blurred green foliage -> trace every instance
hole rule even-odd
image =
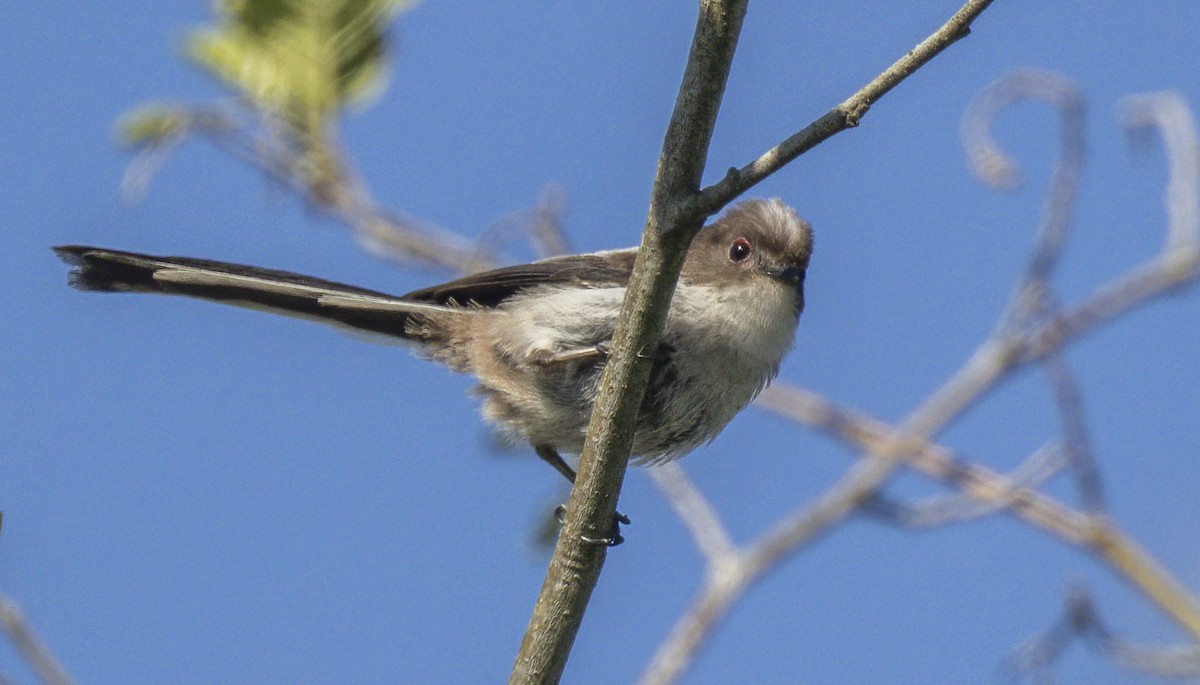
[[[191,60],[218,79],[261,114],[283,125],[285,132],[302,144],[321,137],[327,124],[349,104],[366,102],[383,88],[387,72],[387,30],[392,20],[412,3],[408,0],[215,0],[213,24],[193,29],[186,38],[185,51]],[[128,113],[119,124],[121,141],[130,145],[153,144],[182,134],[188,121],[187,112],[175,105],[146,104]]]

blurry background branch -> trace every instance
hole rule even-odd
[[[961,371],[896,428],[856,412],[839,409],[817,394],[778,382],[763,392],[758,405],[833,435],[864,455],[841,482],[767,534],[741,548],[729,542],[717,514],[679,467],[661,471],[654,480],[690,529],[709,566],[704,585],[643,674],[642,685],[676,682],[714,628],[740,596],[767,571],[864,504],[905,524],[938,525],[1000,510],[1009,511],[1070,543],[1090,550],[1158,606],[1200,644],[1200,601],[1108,518],[1091,450],[1078,389],[1062,352],[1074,340],[1148,302],[1195,281],[1200,272],[1200,220],[1196,166],[1200,147],[1190,111],[1176,96],[1162,94],[1131,99],[1127,126],[1159,126],[1170,163],[1167,202],[1167,240],[1162,254],[1099,288],[1080,305],[1063,309],[1056,302],[1049,279],[1065,247],[1082,165],[1084,144],[1081,94],[1065,77],[1025,69],[1004,78],[981,93],[964,116],[964,140],[976,174],[996,187],[1015,188],[1016,167],[987,133],[996,114],[1014,101],[1030,98],[1046,101],[1063,113],[1062,145],[1032,257],[993,336],[983,343]],[[1000,383],[1033,362],[1042,365],[1061,417],[1061,447],[1037,449],[1010,477],[959,458],[928,440]],[[913,507],[889,505],[879,492],[898,460],[957,489],[958,495]],[[1075,478],[1082,506],[1077,510],[1039,491],[1038,486],[1059,469],[1048,461],[1060,451]],[[1131,650],[1109,640],[1106,653],[1130,665],[1147,664],[1150,671],[1167,672],[1159,660],[1130,658]],[[1176,664],[1193,664],[1198,659],[1190,648]],[[1057,654],[1057,650],[1035,649],[1036,655]]]
[[[1192,677],[1200,673],[1200,649],[1195,644],[1164,647],[1152,647],[1130,643],[1116,636],[1100,619],[1090,593],[1084,587],[1075,587],[1068,591],[1062,616],[1045,631],[1027,640],[1012,651],[1004,665],[1006,670],[1016,679],[1031,679],[1044,683],[1050,675],[1056,663],[1075,640],[1079,640],[1114,664],[1143,673],[1168,678]]]
[[[31,669],[45,685],[74,685],[74,681],[47,645],[37,635],[15,602],[0,595],[0,624],[7,638]]]
[[[306,201],[345,224],[371,254],[465,273],[496,265],[496,260],[480,252],[471,241],[422,219],[380,209],[344,154],[337,135],[338,120],[347,108],[371,101],[382,89],[387,75],[387,33],[390,22],[411,4],[406,0],[354,0],[332,3],[279,0],[223,0],[216,3],[216,24],[193,30],[187,38],[186,55],[237,95],[232,101],[215,105],[145,104],[127,113],[119,124],[120,140],[138,152],[122,185],[128,197],[140,197],[167,156],[189,137],[201,137],[236,159],[249,164],[298,193]]]

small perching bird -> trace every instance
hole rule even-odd
[[[64,246],[53,249],[73,267],[70,283],[80,290],[184,295],[307,318],[406,341],[426,357],[478,378],[483,415],[506,435],[529,442],[538,454],[573,482],[575,474],[559,454],[581,452],[593,403],[638,248],[566,256],[491,270],[398,296],[286,272],[191,258],[159,257],[94,247]],[[648,388],[638,416],[632,452],[635,462],[651,463],[674,459],[713,439],[773,378],[791,345],[804,303],[803,285],[812,249],[812,228],[779,199],[742,201],[698,233],[689,250],[654,359]]]

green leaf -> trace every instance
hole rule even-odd
[[[193,60],[257,105],[303,132],[315,132],[349,103],[361,102],[380,90],[386,71],[387,27],[391,20],[411,3],[406,0],[216,0],[216,25],[195,30],[188,39],[188,54]]]

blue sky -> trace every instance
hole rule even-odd
[[[117,185],[130,158],[113,144],[112,124],[123,111],[150,98],[198,101],[223,95],[214,83],[176,56],[184,29],[206,20],[208,3],[10,3],[1,26],[0,203],[7,240],[0,261],[7,320],[0,328],[0,510],[0,590],[16,599],[81,683],[496,682],[506,678],[545,571],[546,553],[529,542],[538,520],[565,495],[556,476],[525,451],[497,452],[466,393],[471,382],[389,346],[373,345],[311,324],[179,299],[87,296],[71,291],[49,245],[71,242],[247,262],[403,293],[449,274],[398,268],[365,255],[344,231],[252,172],[200,143],[183,146],[135,206],[122,202]],[[1164,157],[1156,150],[1131,155],[1117,121],[1122,96],[1170,88],[1200,104],[1195,50],[1200,4],[997,1],[966,38],[875,106],[860,128],[833,138],[751,192],[783,198],[814,224],[816,239],[805,316],[782,378],[888,420],[898,420],[958,366],[991,329],[1027,256],[1055,143],[1055,114],[1027,104],[1001,116],[999,136],[1026,168],[1026,186],[1015,195],[998,195],[971,180],[957,141],[958,117],[974,92],[1021,65],[1056,69],[1077,81],[1089,100],[1089,152],[1075,231],[1057,282],[1069,302],[1155,253],[1163,238]],[[390,87],[374,105],[347,118],[342,138],[379,201],[474,237],[557,182],[568,194],[567,236],[579,252],[637,243],[656,160],[694,24],[695,3],[441,3],[428,0],[400,19]],[[1138,641],[1178,642],[1175,627],[1095,560],[1005,516],[914,534],[856,518],[760,584],[721,628],[685,683],[986,682],[1006,652],[1059,616],[1066,587],[1088,584],[1115,631]],[[1114,517],[1190,588],[1200,588],[1200,519],[1198,434],[1200,299],[1192,290],[1144,309],[1071,348]],[[823,114],[941,24],[959,3],[755,1],[748,17],[710,155],[710,181]],[[634,680],[697,588],[703,568],[688,535],[643,474],[631,474],[622,497],[629,542],[611,555],[567,671],[567,683],[616,683]],[[853,456],[827,439],[752,408],[684,464],[742,542],[833,482]],[[1013,378],[942,437],[965,454],[1003,470],[1054,436],[1055,416],[1038,373]],[[1076,649],[1065,660],[1062,682],[1128,682],[1129,676]],[[906,476],[890,492],[915,497],[937,489]],[[0,648],[0,673],[30,680],[10,650]],[[1072,496],[1065,480],[1050,491]]]

